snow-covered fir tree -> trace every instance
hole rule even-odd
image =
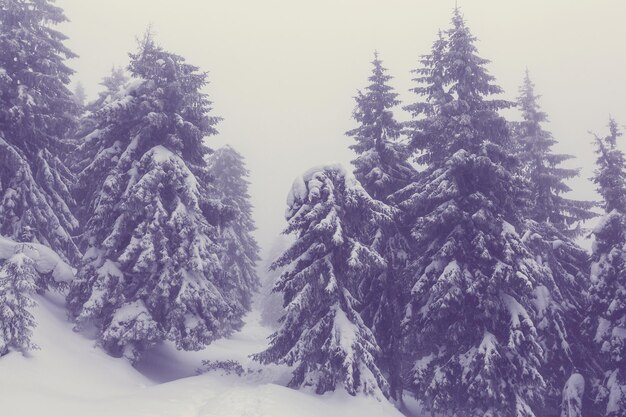
[[[283,293],[285,310],[280,327],[270,338],[270,347],[254,357],[264,363],[282,363],[296,365],[290,387],[311,387],[320,394],[342,386],[350,394],[364,393],[381,397],[388,393],[388,384],[377,363],[380,350],[372,333],[359,314],[360,305],[356,294],[361,280],[385,267],[385,261],[380,254],[371,249],[371,245],[360,240],[361,228],[367,224],[392,222],[393,209],[370,197],[351,174],[340,166],[328,166],[311,169],[295,182],[289,195],[286,217],[289,223],[284,233],[296,233],[296,241],[274,262],[274,267],[285,267],[273,290]]]
[[[352,162],[355,168],[354,175],[368,193],[377,200],[385,201],[389,195],[408,184],[414,174],[412,167],[406,162],[407,158],[406,147],[400,142],[402,125],[394,119],[393,108],[399,105],[398,95],[388,83],[393,78],[385,72],[387,71],[377,53],[374,55],[372,74],[368,79],[370,83],[363,94],[360,90],[355,98],[357,105],[352,117],[360,124],[357,128],[350,130],[346,134],[354,138],[355,143],[349,147],[358,155]]]
[[[5,0],[0,3],[0,234],[25,242],[38,242],[48,245],[69,260],[75,261],[81,256],[72,240],[72,235],[79,225],[70,209],[73,203],[69,188],[73,178],[59,156],[68,153],[67,145],[62,140],[72,127],[77,108],[72,94],[67,87],[73,72],[64,62],[75,55],[64,45],[65,36],[53,28],[66,20],[62,10],[47,0]]]
[[[129,98],[128,83],[129,77],[123,68],[113,67],[108,75],[102,78],[100,85],[103,89],[98,93],[98,97],[93,101],[85,105],[83,113],[79,119],[73,137],[74,145],[73,152],[69,154],[67,159],[72,171],[79,174],[86,173],[72,186],[72,192],[77,204],[75,212],[77,217],[84,220],[88,217],[89,203],[94,197],[94,192],[100,179],[90,177],[88,173],[94,169],[94,165],[110,162],[115,155],[111,153],[109,158],[107,154],[102,154],[101,131],[102,119],[105,113],[111,112],[124,106],[124,100]],[[76,242],[84,246],[85,240],[80,238]]]
[[[590,210],[595,203],[565,198],[563,194],[571,191],[564,181],[578,176],[578,170],[560,167],[561,163],[573,157],[552,153],[552,147],[556,142],[549,131],[544,130],[543,125],[547,120],[547,116],[540,108],[534,86],[527,70],[517,103],[522,115],[522,121],[514,125],[514,138],[520,165],[520,173],[526,181],[529,200],[525,212],[525,242],[538,257],[536,258],[551,271],[552,279],[549,284],[536,289],[537,306],[536,322],[540,330],[540,339],[545,353],[544,376],[547,387],[544,415],[558,415],[566,383],[573,374],[583,377],[593,375],[593,367],[588,362],[589,352],[583,340],[580,324],[584,317],[587,300],[585,295],[589,282],[589,255],[572,240],[581,232],[580,223],[597,215]]]
[[[595,375],[595,363],[589,360],[591,352],[580,323],[584,320],[589,301],[586,290],[588,288],[590,271],[588,253],[577,245],[569,236],[564,234],[551,224],[545,222],[539,223],[533,220],[526,220],[521,228],[524,232],[522,241],[535,256],[536,261],[547,269],[549,274],[534,289],[534,311],[533,320],[537,328],[539,341],[544,353],[542,373],[546,386],[542,416],[556,416],[566,411],[562,398],[568,393],[579,392],[568,388],[569,384],[568,380],[573,377],[586,379]]]
[[[74,132],[70,137],[75,140],[75,149],[68,159],[73,171],[81,171],[84,166],[90,162],[89,158],[94,156],[93,153],[98,151],[92,149],[90,153],[86,148],[89,148],[91,144],[89,140],[82,140],[85,136],[93,131],[98,123],[97,116],[97,111],[106,104],[113,100],[115,96],[129,79],[128,75],[123,68],[112,67],[110,73],[101,79],[100,85],[103,89],[99,92],[98,96],[94,101],[88,102],[86,96],[82,99],[83,104],[80,106],[81,114]],[[77,101],[80,83],[76,88],[74,95]],[[76,160],[76,158],[83,158],[83,160]]]
[[[515,159],[508,154],[512,143],[506,121],[496,112],[512,104],[493,97],[502,92],[485,68],[488,61],[478,56],[475,41],[458,8],[453,15],[451,28],[439,36],[430,54],[422,59],[423,68],[417,71],[419,85],[414,91],[423,97],[420,103],[407,107],[414,115],[412,143],[418,153],[418,161],[426,166],[416,183],[408,187],[397,196],[411,223],[414,246],[408,272],[412,278],[411,298],[405,318],[408,353],[413,359],[408,383],[427,411],[446,416],[504,416],[527,417],[541,415],[546,382],[542,372],[545,354],[537,322],[538,295],[543,287],[552,287],[550,270],[540,263],[518,232],[523,230],[523,208],[528,204],[523,181],[515,173]]]
[[[252,207],[248,190],[249,184],[247,180],[249,173],[246,167],[242,156],[230,146],[226,145],[216,150],[209,158],[209,169],[213,176],[212,188],[217,199],[223,204],[222,214],[218,220],[218,242],[221,248],[220,259],[222,266],[222,279],[220,287],[228,290],[228,300],[233,309],[248,311],[251,307],[252,296],[259,286],[259,278],[256,272],[256,264],[259,259],[259,247],[252,233],[256,229],[252,216]]]
[[[593,179],[599,193],[603,198],[605,214],[592,232],[595,239],[593,248],[591,272],[591,307],[587,320],[590,336],[596,344],[604,374],[596,392],[596,402],[605,417],[626,417],[626,229],[626,159],[623,152],[618,148],[618,139],[622,135],[616,122],[611,118],[609,125],[609,134],[605,137],[596,137],[597,153],[597,167]]]
[[[25,353],[38,347],[31,340],[33,328],[37,325],[30,311],[36,304],[32,297],[37,288],[36,282],[39,278],[34,261],[23,253],[18,253],[4,261],[0,261],[0,356],[7,354],[11,350]]]
[[[109,74],[102,78],[100,85],[104,89],[98,94],[98,98],[93,102],[88,104],[88,110],[95,112],[106,104],[114,99],[114,97],[129,80],[129,77],[124,68],[118,67],[112,67]]]
[[[406,146],[400,142],[402,125],[394,119],[393,108],[400,104],[397,95],[388,83],[392,78],[386,71],[377,53],[375,53],[372,72],[368,79],[370,83],[363,92],[359,91],[355,98],[357,105],[352,117],[359,123],[358,127],[347,132],[356,141],[350,148],[358,155],[353,161],[355,177],[373,198],[386,203],[392,194],[410,183],[416,172],[407,161],[408,156]],[[375,236],[372,248],[382,254],[386,261],[387,266],[377,275],[370,275],[371,280],[363,281],[359,292],[363,307],[361,315],[365,323],[372,331],[382,350],[381,368],[386,372],[390,387],[390,396],[397,400],[402,392],[400,356],[402,303],[406,292],[400,278],[408,250],[406,242],[399,230],[400,219],[396,218],[392,224],[362,228],[363,236]]]
[[[84,193],[80,202],[88,207],[84,214],[85,230],[82,241],[86,253],[68,297],[69,311],[79,324],[93,322],[99,331],[98,341],[110,354],[136,360],[142,351],[163,340],[171,340],[181,349],[196,350],[232,331],[240,322],[241,310],[234,311],[218,282],[222,271],[218,255],[216,224],[220,208],[210,191],[211,175],[205,159],[209,153],[204,137],[215,133],[216,117],[210,115],[211,103],[201,90],[207,81],[206,75],[177,55],[164,51],[147,34],[137,53],[131,55],[129,70],[132,78],[95,113],[99,124],[88,136],[90,152],[97,150],[89,163],[77,175]]]
[[[562,162],[572,159],[572,155],[556,154],[552,151],[552,147],[557,143],[550,132],[546,131],[542,125],[548,120],[546,113],[542,111],[538,103],[540,96],[536,95],[534,84],[531,80],[527,70],[517,103],[522,115],[522,121],[515,124],[515,135],[516,144],[519,148],[518,156],[521,160],[523,172],[527,178],[533,203],[528,217],[540,223],[547,223],[554,226],[561,232],[574,237],[579,231],[579,223],[597,216],[591,210],[593,203],[588,201],[580,201],[567,198],[563,195],[572,190],[564,181],[577,177],[580,170],[561,167]]]
[[[430,158],[436,154],[435,148],[439,143],[430,136],[431,124],[436,123],[436,111],[451,100],[451,96],[445,88],[443,58],[448,45],[448,41],[443,32],[439,31],[438,36],[431,49],[431,53],[422,56],[420,60],[421,66],[411,71],[417,76],[411,80],[417,84],[410,91],[425,99],[403,107],[414,117],[411,121],[405,123],[407,129],[407,133],[410,137],[412,150],[423,150],[429,148],[433,150],[427,152],[421,151],[415,158],[417,163],[426,166],[431,162]],[[395,199],[401,199],[415,192],[415,184],[410,184]]]

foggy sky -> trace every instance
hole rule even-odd
[[[151,24],[158,43],[209,73],[210,85],[206,88],[214,104],[214,113],[225,119],[218,126],[220,134],[208,140],[214,148],[228,142],[244,156],[251,173],[251,187],[258,240],[266,250],[284,226],[285,197],[295,176],[312,166],[334,161],[348,163],[353,156],[348,147],[353,141],[343,133],[356,126],[351,117],[356,91],[366,86],[374,50],[378,50],[404,105],[417,100],[408,90],[413,87],[411,70],[417,67],[420,55],[428,53],[439,29],[448,29],[455,0],[56,0],[71,21],[58,28],[70,38],[66,44],[81,57],[68,62],[91,97],[96,96],[101,78],[109,73],[112,66],[127,66],[129,52],[136,50],[136,39]],[[550,123],[546,126],[560,143],[556,150],[577,156],[569,166],[582,167],[581,177],[571,183],[576,198],[596,199],[591,182],[594,160],[591,131],[605,134],[609,113],[622,125],[626,124],[626,3],[622,0],[459,0],[459,5],[478,43],[479,55],[492,61],[488,68],[505,91],[504,98],[515,99],[526,67],[530,70],[543,110],[549,114]],[[408,117],[398,108],[396,116],[403,120]]]

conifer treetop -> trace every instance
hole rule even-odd
[[[393,112],[393,108],[400,104],[397,95],[388,83],[392,79],[375,51],[372,72],[368,79],[370,83],[363,92],[359,91],[355,99],[357,104],[352,116],[360,126],[345,133],[355,139],[355,143],[349,147],[358,155],[352,162],[355,168],[354,173],[357,179],[373,197],[382,201],[386,201],[388,196],[408,183],[409,179],[414,175],[414,170],[406,161],[408,154],[405,146],[400,140],[402,125],[396,121]]]
[[[579,170],[564,168],[560,165],[564,162],[573,158],[571,155],[557,154],[552,151],[552,147],[557,143],[550,132],[546,131],[542,125],[548,121],[547,114],[541,110],[538,101],[540,96],[535,93],[535,87],[527,69],[517,102],[522,114],[522,121],[514,125],[515,146],[519,147],[518,156],[522,166],[522,173],[528,180],[528,185],[530,193],[530,207],[529,217],[538,222],[547,222],[566,235],[573,236],[580,234],[580,222],[588,220],[596,216],[591,210],[594,206],[594,202],[573,200],[563,196],[572,189],[564,182],[579,175]]]
[[[68,38],[52,27],[67,20],[61,8],[54,5],[48,0],[21,1],[17,0],[7,0],[2,2],[0,16],[2,31],[0,35],[0,79],[0,87],[5,93],[0,96],[0,130],[6,138],[29,155],[44,147],[51,145],[58,145],[58,140],[73,126],[73,116],[77,109],[72,94],[67,87],[73,72],[64,61],[77,56],[62,43]]]
[[[618,139],[623,135],[616,121],[611,117],[608,126],[609,130],[609,134],[603,138],[595,134],[596,153],[598,154],[596,171],[592,179],[604,201],[604,208],[607,213],[616,210],[621,213],[626,213],[626,183],[625,185],[626,173],[624,172],[626,165],[626,159],[623,152],[618,147]]]

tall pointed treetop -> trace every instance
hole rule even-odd
[[[626,159],[623,152],[618,147],[618,139],[622,134],[615,120],[611,118],[608,125],[609,129],[609,134],[604,137],[595,136],[597,159],[597,166],[594,177],[592,179],[604,201],[604,208],[607,213],[616,210],[622,213],[626,213],[626,174],[624,170],[626,167]]]
[[[572,190],[564,181],[577,176],[579,171],[575,169],[569,169],[561,167],[561,163],[573,158],[571,155],[555,154],[551,149],[557,142],[548,131],[544,130],[543,125],[548,119],[546,114],[541,109],[538,103],[539,96],[535,92],[535,88],[527,70],[523,84],[520,88],[520,95],[517,102],[522,114],[522,121],[517,124],[515,131],[516,144],[519,148],[519,157],[521,161],[524,175],[528,180],[532,205],[528,217],[538,222],[546,222],[557,228],[560,232],[571,235],[576,235],[579,231],[578,222],[587,220],[596,216],[590,210],[593,206],[592,202],[572,200],[562,195]]]
[[[358,155],[352,162],[355,167],[354,173],[356,177],[363,186],[373,197],[383,201],[391,194],[406,184],[413,173],[413,169],[406,162],[407,155],[404,145],[399,142],[402,127],[400,123],[395,120],[392,109],[399,104],[398,95],[388,83],[392,78],[386,71],[376,51],[374,55],[372,74],[368,79],[370,83],[364,93],[360,91],[355,98],[357,105],[352,117],[359,123],[358,127],[347,132],[347,135],[354,137],[356,143],[350,146]]]

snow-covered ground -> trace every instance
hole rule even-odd
[[[244,329],[227,340],[216,341],[202,352],[180,352],[168,344],[148,353],[135,370],[126,360],[109,357],[94,345],[93,341],[73,331],[71,323],[66,321],[62,297],[37,297],[38,306],[33,312],[38,324],[34,332],[34,342],[42,348],[26,356],[13,352],[0,359],[0,403],[3,417],[127,417],[344,417],[348,416],[371,417],[392,417],[401,415],[391,404],[370,398],[352,397],[341,391],[320,397],[311,393],[293,390],[283,386],[289,378],[289,370],[283,367],[262,367],[250,360],[247,355],[264,349],[270,329],[260,324],[261,313],[257,309],[248,316]],[[197,375],[196,370],[201,367],[202,360],[221,360],[236,359],[248,370],[243,376],[229,375],[215,371]]]

